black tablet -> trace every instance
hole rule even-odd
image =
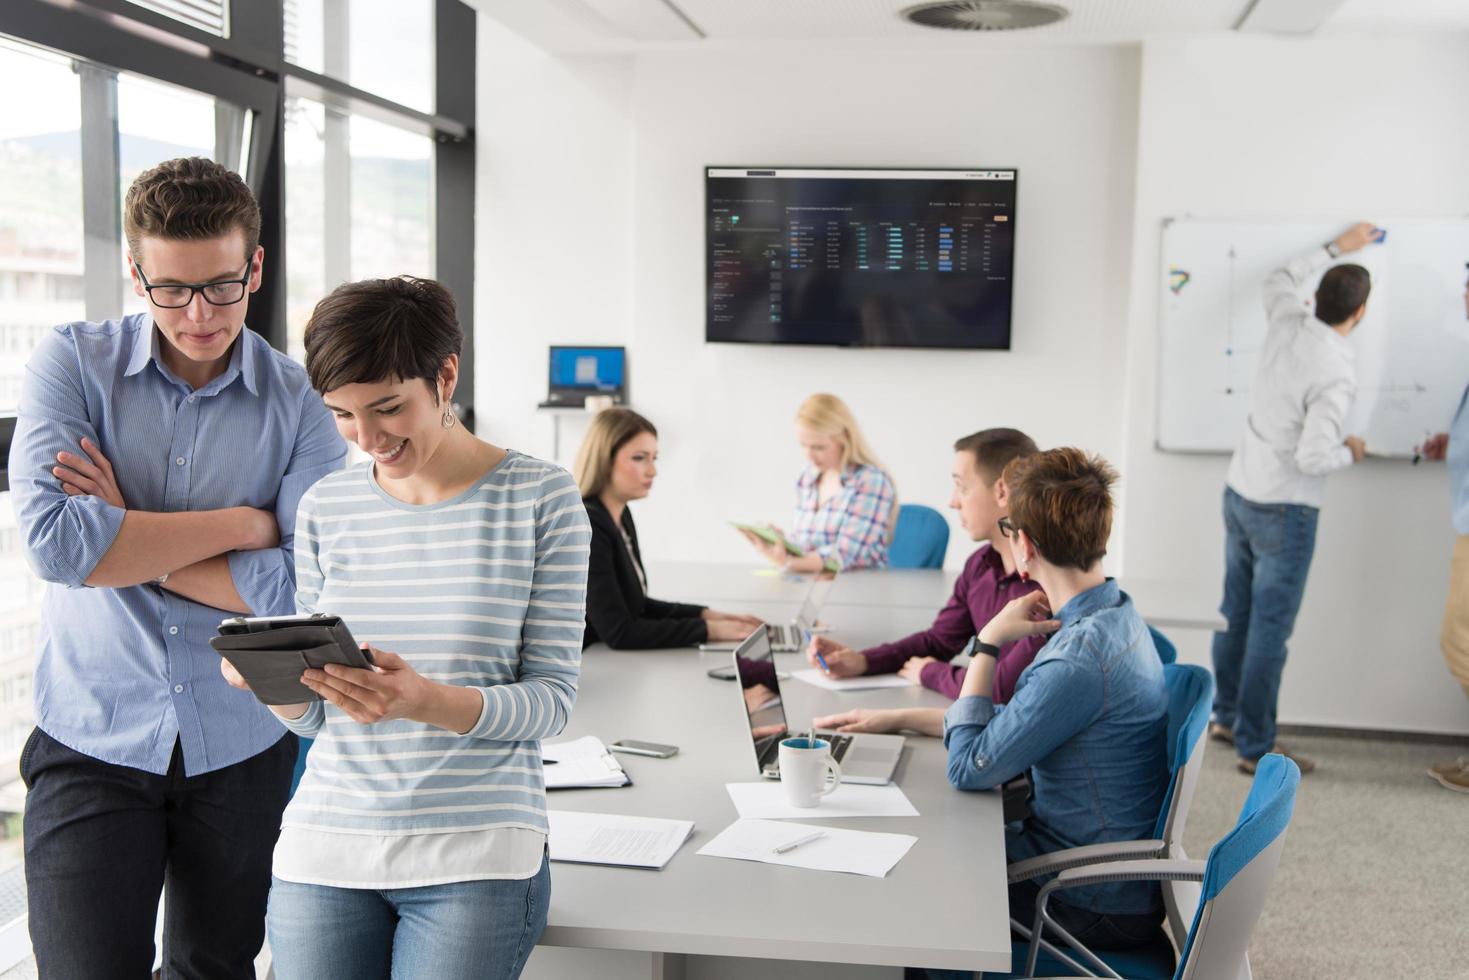
[[[372,667],[368,651],[360,648],[340,617],[322,614],[302,616],[260,617],[232,617],[221,622],[218,635],[210,639],[211,646],[238,670],[259,700],[266,705],[292,704],[320,700],[320,696],[300,682],[301,673],[308,668],[320,668],[332,663],[361,668]]]

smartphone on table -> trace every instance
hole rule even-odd
[[[679,751],[677,746],[653,742],[624,739],[612,742],[609,746],[610,751],[661,758],[668,758],[674,755]]]

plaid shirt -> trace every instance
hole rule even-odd
[[[819,500],[819,470],[808,466],[798,479],[795,515],[788,539],[806,551],[814,551],[841,570],[886,567],[895,495],[892,482],[882,470],[870,465],[848,466],[842,476],[842,490],[823,505]]]

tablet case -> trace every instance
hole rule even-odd
[[[320,668],[332,663],[355,667],[371,667],[369,655],[359,647],[340,617],[322,615],[319,622],[302,622],[278,627],[256,628],[252,631],[222,633],[210,639],[210,645],[238,670],[259,700],[266,705],[292,704],[323,699],[299,681],[300,675],[307,668]],[[246,628],[243,620],[224,622],[222,628],[236,625]]]

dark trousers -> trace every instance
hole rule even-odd
[[[272,856],[297,754],[297,738],[289,733],[269,749],[230,767],[190,777],[184,775],[181,749],[176,746],[167,775],[106,763],[74,751],[36,728],[21,753],[21,775],[29,789],[24,818],[25,859],[30,933],[40,977],[58,980],[146,980],[151,974],[159,890],[165,889],[162,977],[174,980],[254,980],[253,960],[262,947]]]

